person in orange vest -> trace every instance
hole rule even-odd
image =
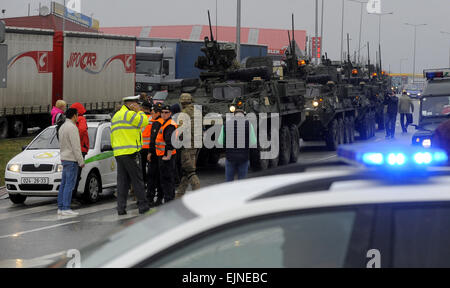
[[[152,104],[148,102],[143,102],[141,106],[142,110],[146,115],[149,121],[149,125],[142,129],[142,133],[143,145],[142,150],[140,151],[142,162],[142,168],[144,184],[147,185],[148,181],[147,163],[148,165],[147,157],[149,153],[150,145],[150,140],[152,124],[151,120],[152,118],[151,112],[152,110]]]
[[[155,143],[155,147],[158,160],[160,176],[160,183],[165,204],[175,199],[175,175],[176,171],[175,162],[176,149],[172,146],[172,136],[178,127],[176,123],[172,118],[172,114],[170,109],[170,105],[166,105],[162,108],[161,117],[163,122],[158,132]]]
[[[150,148],[147,158],[149,165],[149,175],[147,189],[147,196],[149,203],[150,207],[155,207],[161,205],[163,198],[162,191],[160,183],[160,174],[159,169],[158,158],[156,152],[156,146],[155,144],[158,133],[164,121],[161,117],[161,113],[163,106],[160,102],[153,105],[151,124]],[[155,201],[155,197],[158,199]]]

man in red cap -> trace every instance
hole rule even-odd
[[[75,108],[78,112],[78,120],[76,124],[79,131],[81,148],[83,158],[85,158],[89,150],[90,145],[89,140],[88,130],[86,118],[85,119],[84,115],[86,112],[86,110],[84,106],[80,103],[75,103],[69,108]],[[75,197],[77,193],[79,183],[81,179],[81,175],[82,169],[83,168],[79,167],[77,180],[73,193],[72,192],[73,197]]]

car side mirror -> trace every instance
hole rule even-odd
[[[113,151],[112,146],[108,144],[104,144],[106,145],[102,145],[101,150],[101,152]]]

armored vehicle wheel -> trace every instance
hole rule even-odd
[[[375,118],[372,112],[370,115],[370,138],[374,137],[375,135],[376,123]]]
[[[289,128],[290,129],[291,145],[291,152],[290,163],[297,163],[300,152],[300,137],[299,133],[298,128],[295,124],[291,124]]]
[[[345,133],[345,139],[344,143],[347,144],[353,143],[351,141],[351,129],[352,129],[350,120],[347,116],[344,120],[344,121],[345,130],[344,128]]]
[[[280,132],[280,152],[279,159],[280,157],[279,165],[286,165],[290,163],[291,157],[291,150],[292,150],[290,130],[287,126],[283,126]]]
[[[339,142],[337,143],[341,144],[344,144],[345,142],[345,127],[343,119],[339,119],[338,122],[338,127]]]
[[[367,140],[369,135],[368,133],[369,131],[367,115],[366,114],[362,120],[362,121],[361,125],[359,129],[360,139],[363,140]]]
[[[326,141],[327,148],[332,151],[336,151],[339,144],[339,135],[338,131],[339,125],[337,120],[332,120],[334,121],[330,123],[327,134]]]
[[[269,164],[270,168],[275,168],[279,166],[279,162],[280,156],[279,157],[280,149],[280,143],[278,142],[279,143],[275,143],[275,147],[271,147],[272,149],[278,153],[276,158],[272,159],[269,160]]]
[[[260,148],[258,149],[252,149],[250,153],[250,164],[253,171],[263,171],[268,169],[269,165],[269,160],[267,159],[261,159],[261,152]]]
[[[354,118],[352,115],[350,118],[349,116],[350,126],[350,143],[355,143],[355,123]]]

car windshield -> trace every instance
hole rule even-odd
[[[450,96],[442,96],[438,97],[426,97],[422,99],[421,111],[422,117],[440,117],[450,115]]]
[[[56,127],[53,126],[48,128],[38,135],[27,148],[27,150],[31,150],[52,149],[60,149],[59,142],[56,136]],[[89,127],[88,132],[90,144],[90,149],[94,149],[95,143],[97,128],[93,127]]]
[[[156,75],[160,75],[161,67],[161,62],[159,61],[141,60],[137,60],[136,63],[136,73],[139,74]]]
[[[86,248],[81,251],[83,268],[94,267],[98,267],[108,263],[108,262],[140,245],[157,237],[170,230],[174,229],[191,220],[198,217],[184,205],[182,201],[175,201],[164,206],[164,209],[153,209],[154,213],[146,218],[136,223],[130,222],[129,226],[107,238]],[[65,267],[65,263],[71,259],[65,259],[54,266]]]

